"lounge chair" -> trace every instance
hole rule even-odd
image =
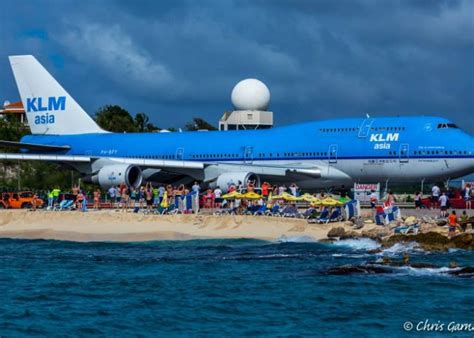
[[[265,215],[270,216],[281,216],[281,213],[280,206],[277,204],[270,209],[267,209],[267,212],[266,210]]]
[[[311,223],[327,223],[329,219],[330,214],[328,209],[323,209],[320,214],[319,217],[316,217],[308,219],[308,222]]]
[[[71,210],[74,206],[74,200],[65,200],[67,199],[63,200],[57,205],[56,205],[54,210],[58,211]]]
[[[337,222],[342,220],[342,216],[341,209],[340,207],[336,207],[332,212],[328,220],[328,222]]]
[[[298,211],[296,207],[292,206],[286,206],[282,211],[282,217],[300,217],[301,215]]]
[[[316,208],[312,207],[310,207],[302,214],[303,218],[308,219],[313,218],[317,215],[317,211]]]
[[[264,203],[259,209],[254,212],[254,215],[265,215],[265,214],[267,210],[267,207]]]
[[[231,208],[227,208],[218,210],[214,212],[214,215],[235,215],[239,213],[239,207],[235,207]]]
[[[408,234],[412,233],[416,235],[419,231],[420,229],[420,225],[418,224],[413,224],[413,225],[406,226],[408,225],[399,226],[394,229],[394,233],[397,234]]]

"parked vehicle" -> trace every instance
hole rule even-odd
[[[21,208],[31,208],[34,202],[37,208],[41,208],[44,204],[43,200],[39,198],[33,199],[34,193],[30,191],[25,191],[23,192],[5,192],[0,194],[0,208],[20,209]]]

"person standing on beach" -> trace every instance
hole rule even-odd
[[[448,220],[449,228],[448,237],[451,238],[455,233],[455,232],[457,225],[457,218],[455,210],[454,209],[450,215],[449,214]]]
[[[93,197],[94,203],[93,207],[96,211],[97,210],[100,208],[100,201],[101,193],[100,189],[96,189],[93,193]]]
[[[114,185],[108,189],[108,193],[110,200],[110,202],[113,209],[115,206],[117,195],[118,192],[117,191],[115,185]]]
[[[153,206],[153,188],[151,182],[147,182],[145,190],[145,198],[146,202],[147,210],[151,210]]]
[[[378,201],[377,195],[375,191],[376,190],[371,190],[371,194],[369,196],[371,208],[374,209],[376,208],[376,205]]]
[[[387,196],[386,198],[385,205],[386,207],[390,207],[393,206],[396,200],[394,196],[392,191],[389,191]]]
[[[84,199],[83,197],[81,209],[82,212],[86,212],[88,211],[87,209],[87,205],[88,201],[87,198],[87,194],[85,193],[83,193]]]
[[[80,209],[82,206],[83,201],[85,198],[85,197],[82,191],[80,190],[77,195],[75,203],[76,203],[76,209]]]
[[[126,186],[121,189],[121,202],[122,210],[125,212],[127,210],[129,201],[129,194],[128,189]]]
[[[269,199],[268,198],[269,193],[270,185],[269,183],[265,181],[261,186],[261,189],[262,195],[265,200]]]
[[[422,196],[421,191],[420,193],[419,191],[415,193],[414,202],[415,200],[415,209],[421,209],[422,207]]]
[[[467,209],[471,209],[471,186],[468,184],[466,184],[466,186],[464,190],[464,194],[465,208]]]
[[[215,197],[215,207],[220,208],[223,201],[222,197],[221,199],[222,194],[222,190],[218,187],[216,187],[213,192]]]
[[[162,203],[166,190],[166,189],[163,185],[160,185],[159,189],[158,187],[159,193],[158,192],[159,201],[158,205],[160,205]]]
[[[463,232],[466,232],[467,227],[467,223],[469,219],[469,215],[468,217],[466,210],[464,210],[460,218],[460,225]]]
[[[31,202],[31,207],[33,211],[35,211],[37,206],[38,200],[38,195],[34,191]]]
[[[298,197],[298,189],[299,187],[294,183],[292,183],[289,189],[290,189],[291,193],[294,197]]]
[[[200,190],[200,186],[197,181],[195,181],[192,187],[192,191],[198,194],[199,194]]]
[[[438,200],[439,200],[440,208],[441,212],[440,215],[443,219],[444,218],[447,216],[447,209],[448,199],[447,195],[443,192],[441,196],[440,196]]]
[[[50,191],[49,189],[48,196],[48,205],[47,209],[50,210],[54,209],[53,208],[53,193],[52,188]]]
[[[437,208],[438,203],[441,191],[439,187],[435,184],[432,188],[431,203],[431,208],[433,209]]]
[[[52,190],[53,200],[53,207],[57,204],[59,200],[59,196],[61,192],[62,191],[58,188],[60,187],[57,187]]]

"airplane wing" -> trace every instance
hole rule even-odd
[[[66,151],[70,149],[70,146],[65,145],[61,146],[55,145],[40,144],[32,143],[17,142],[11,141],[0,140],[0,147],[5,147],[17,149],[24,149],[34,151],[42,151],[53,152]]]
[[[147,169],[156,169],[164,173],[187,175],[191,172],[198,173],[202,173],[206,170],[214,173],[207,178],[211,180],[224,172],[251,172],[268,180],[279,178],[334,179],[346,179],[350,177],[347,174],[335,168],[322,164],[309,166],[297,163],[281,165],[269,164],[206,162],[171,160],[154,159],[111,157],[63,155],[45,154],[15,153],[0,153],[0,160],[33,160],[54,162],[73,165],[74,163],[79,164],[85,164],[89,163],[92,167],[94,163],[102,162],[98,168],[108,165],[123,164],[134,165],[139,166],[142,170]]]
[[[63,155],[39,154],[5,153],[0,153],[0,160],[28,160],[47,161],[65,163],[87,162],[91,163],[98,159],[102,159],[121,164],[130,164],[137,165],[144,168],[169,168],[198,169],[204,169],[204,164],[200,162],[187,161],[167,160],[151,159],[129,158],[104,157],[88,156]]]

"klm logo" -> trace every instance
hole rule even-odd
[[[390,142],[395,141],[395,142],[399,140],[399,133],[388,133],[384,136],[385,135],[381,133],[377,133],[375,134],[371,134],[370,137],[370,142]]]
[[[28,113],[33,112],[38,112],[34,119],[35,124],[55,124],[55,116],[52,112],[59,111],[64,111],[66,107],[66,96],[60,96],[58,97],[50,97],[46,99],[41,97],[27,98],[26,106],[26,110]]]

